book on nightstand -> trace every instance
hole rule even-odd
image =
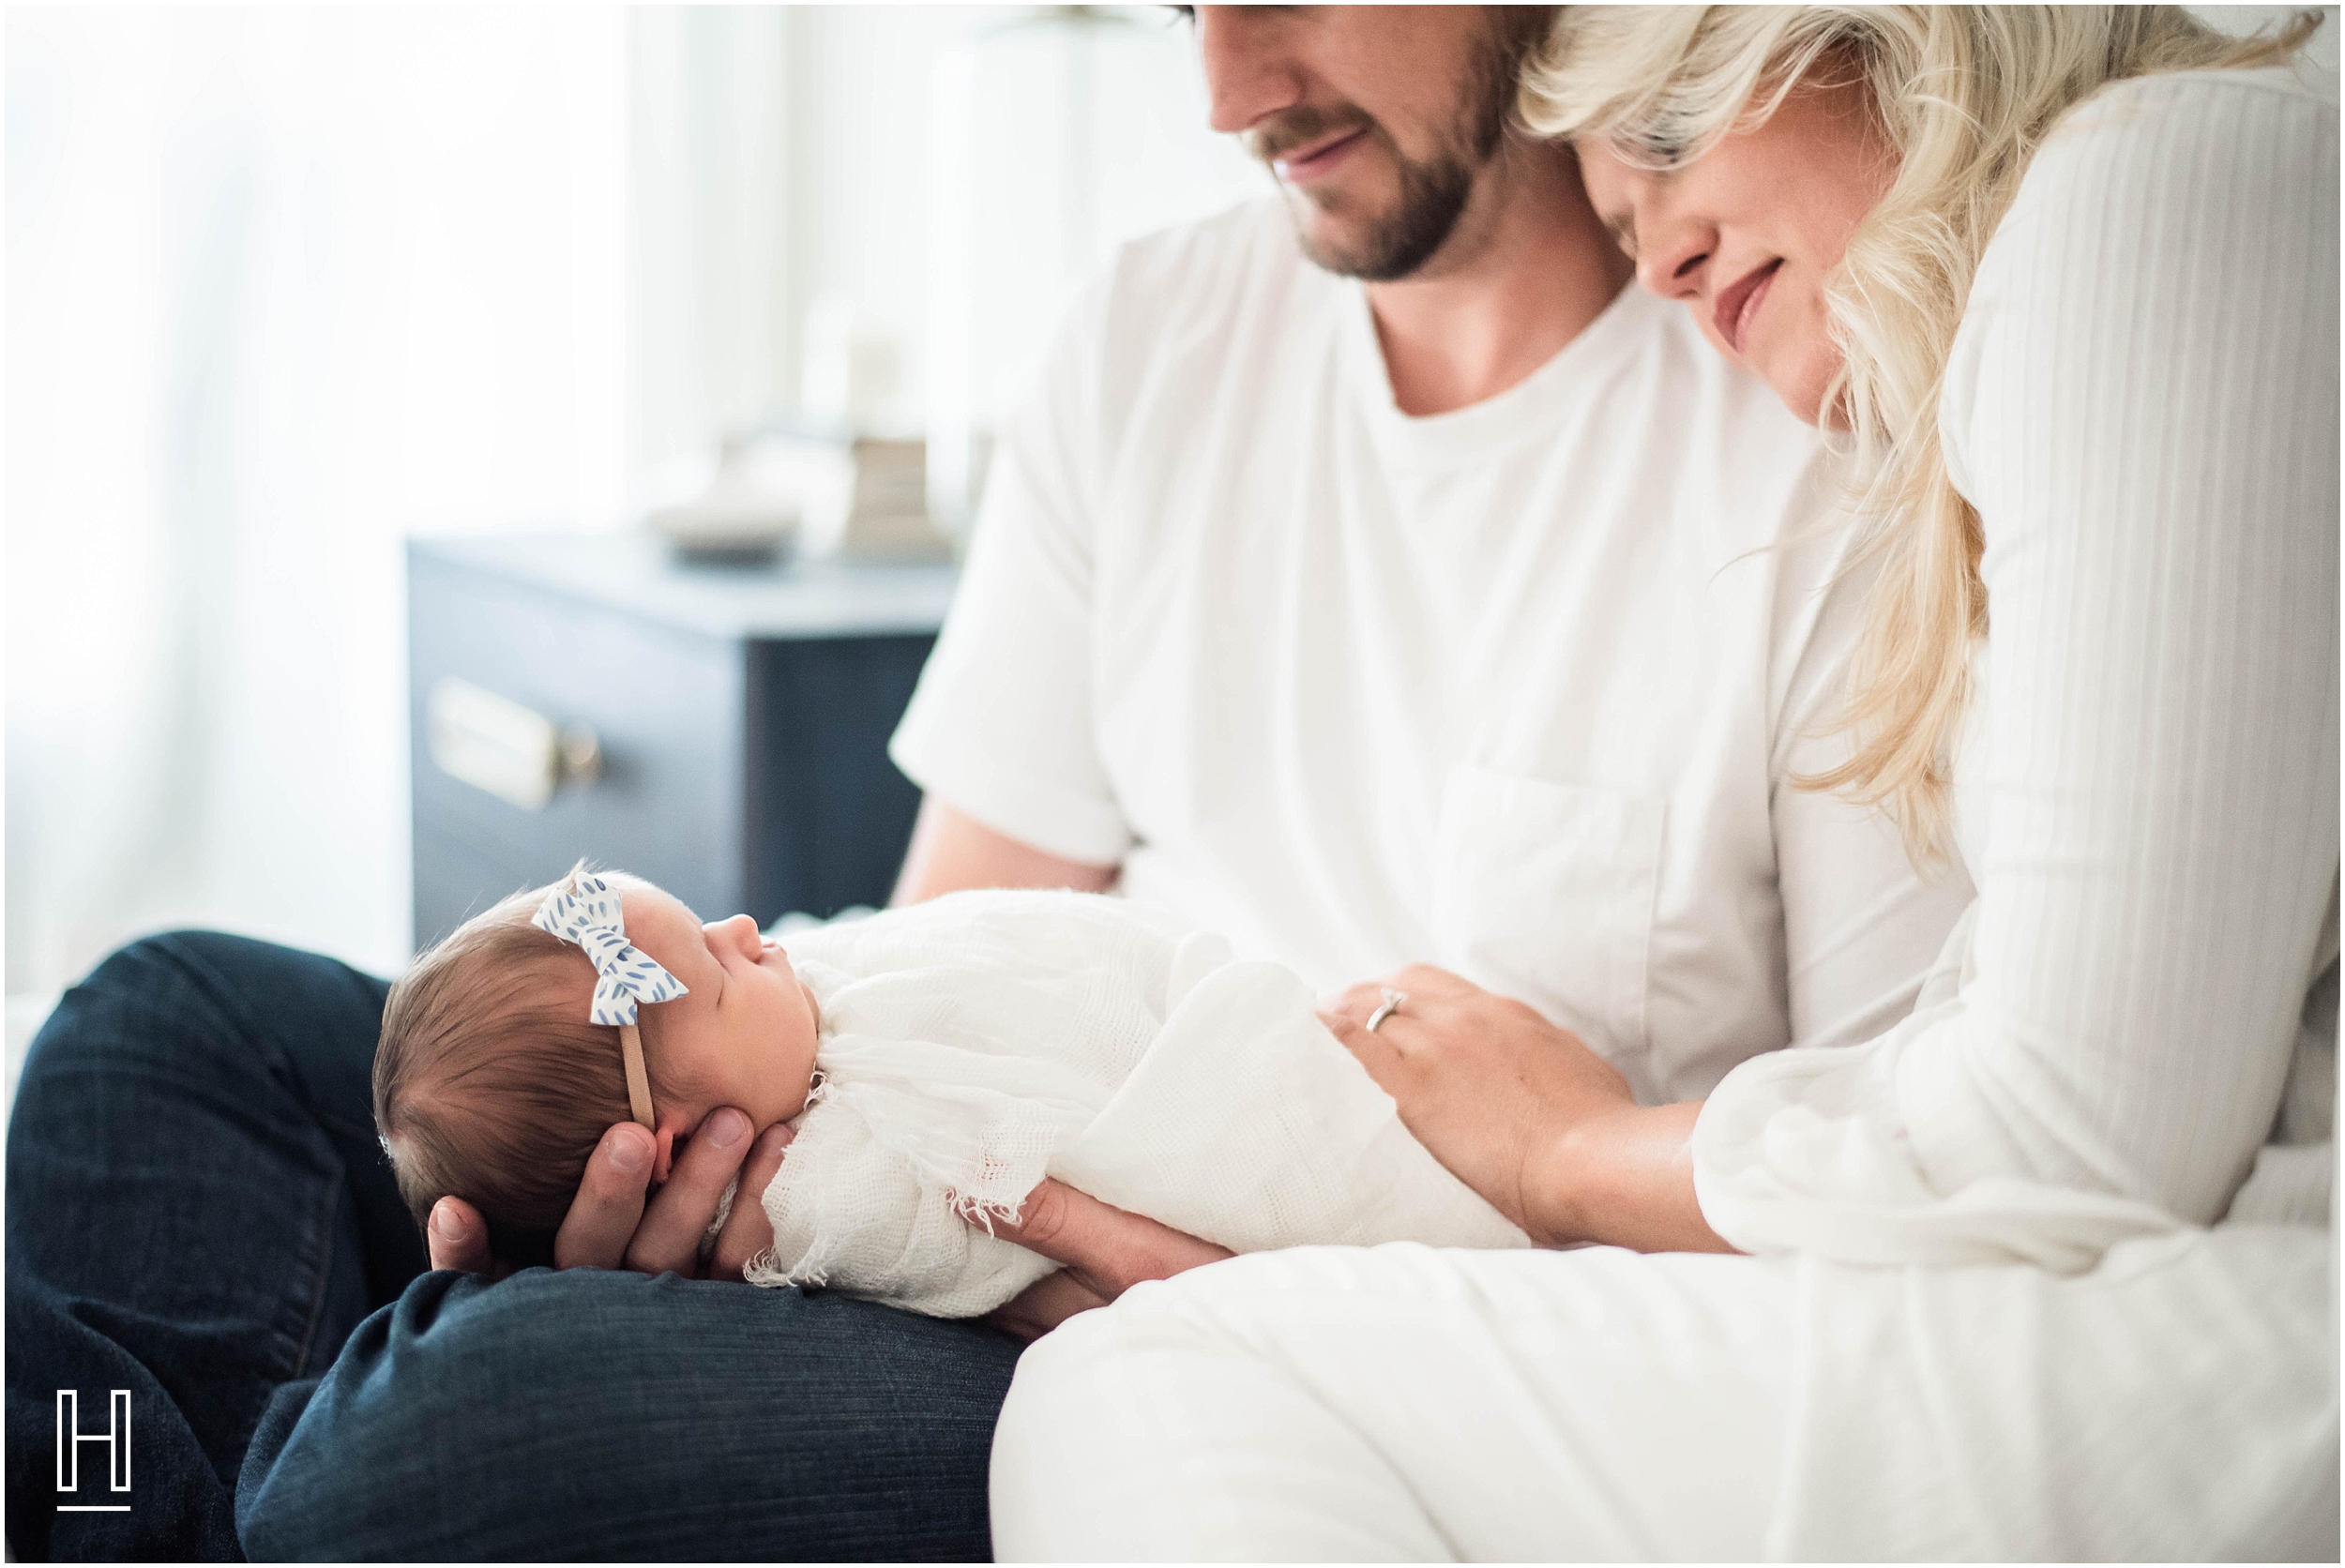
[[[925,442],[916,438],[885,438],[814,420],[763,426],[748,437],[746,460],[760,484],[796,502],[799,512],[798,550],[809,555],[870,559],[940,559],[951,555],[951,545],[930,523],[927,506]]]

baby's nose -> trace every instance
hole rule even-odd
[[[745,912],[722,920],[709,923],[707,928],[711,936],[726,939],[744,948],[753,955],[762,949],[762,937],[756,920]]]

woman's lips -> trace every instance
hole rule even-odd
[[[1323,140],[1299,152],[1282,155],[1274,160],[1274,167],[1279,175],[1291,183],[1307,183],[1324,174],[1366,134],[1368,127],[1361,126]]]
[[[1750,322],[1757,312],[1782,261],[1779,257],[1745,275],[1719,294],[1715,307],[1714,322],[1719,335],[1738,356],[1742,354],[1744,338]]]

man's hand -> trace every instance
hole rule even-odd
[[[1135,1283],[1162,1278],[1232,1256],[1228,1250],[1142,1216],[1117,1208],[1048,1177],[1024,1199],[1017,1223],[994,1219],[991,1231],[1065,1266],[989,1316],[995,1325],[1026,1340],[1037,1337],[1076,1313],[1112,1302]]]
[[[1543,1245],[1596,1240],[1647,1250],[1728,1250],[1703,1220],[1696,1201],[1687,1144],[1700,1104],[1639,1108],[1623,1076],[1577,1037],[1521,1003],[1494,995],[1450,972],[1420,965],[1346,991],[1321,1010],[1320,1018],[1396,1102],[1403,1124],[1442,1164]],[[1387,989],[1408,999],[1368,1031]]]
[[[758,1199],[779,1168],[794,1131],[779,1123],[752,1141],[748,1116],[730,1107],[714,1111],[681,1147],[667,1184],[648,1194],[655,1147],[648,1132],[630,1122],[608,1129],[588,1164],[579,1192],[555,1239],[555,1265],[700,1274],[699,1247],[728,1184],[739,1174],[741,1195],[730,1212],[706,1271],[710,1277],[738,1278],[747,1260],[771,1243],[770,1224]],[[453,1197],[441,1199],[432,1211],[427,1240],[431,1267],[501,1275],[511,1272],[490,1255],[486,1227],[471,1205]]]

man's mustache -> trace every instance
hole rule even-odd
[[[1242,142],[1248,155],[1267,164],[1298,147],[1305,146],[1338,133],[1375,128],[1374,118],[1348,103],[1325,109],[1301,105],[1243,133]]]

